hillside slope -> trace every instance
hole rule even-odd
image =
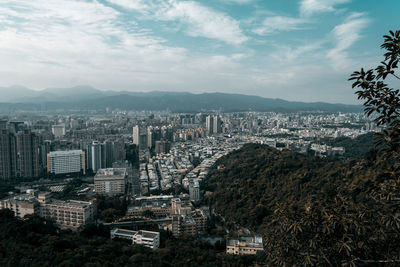
[[[209,198],[210,203],[226,219],[228,227],[234,228],[234,224],[239,224],[263,235],[265,239],[269,264],[286,265],[300,264],[331,265],[336,266],[353,262],[360,264],[389,259],[398,259],[400,250],[396,245],[400,240],[399,205],[393,205],[398,202],[386,201],[386,198],[399,188],[399,162],[378,158],[368,160],[342,162],[331,159],[323,159],[299,154],[289,151],[282,152],[263,145],[250,144],[220,159],[217,163],[218,168],[211,171],[205,186],[207,191],[213,192]]]

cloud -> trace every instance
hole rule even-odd
[[[239,22],[226,14],[216,11],[197,2],[193,1],[159,0],[153,0],[143,1],[139,0],[135,1],[123,0],[108,0],[108,2],[118,5],[126,9],[135,10],[143,14],[146,14],[146,19],[157,21],[176,21],[181,24],[180,28],[188,35],[194,37],[203,37],[222,41],[229,44],[238,45],[245,42],[249,39],[240,28]]]
[[[218,88],[232,88],[247,83],[247,78],[237,82],[234,77],[243,67],[241,61],[246,57],[238,52],[218,54],[213,52],[192,53],[186,48],[167,44],[166,40],[156,35],[150,30],[139,26],[135,20],[125,21],[120,11],[96,1],[83,2],[85,1],[61,0],[55,2],[44,0],[27,1],[21,0],[13,0],[5,4],[0,2],[0,57],[2,61],[0,68],[0,80],[3,85],[22,83],[34,88],[69,86],[80,84],[89,84],[101,89],[148,90],[187,90],[200,91]],[[197,6],[177,6],[178,10],[166,15],[182,20],[190,18],[181,18],[187,14],[194,23],[210,14],[202,8],[198,18],[187,10]],[[204,26],[194,27],[193,35],[204,34],[217,37],[219,27],[210,29]],[[223,40],[238,37],[221,33]],[[218,18],[217,23],[230,23],[229,18],[225,21]]]
[[[253,30],[253,32],[259,35],[268,35],[278,31],[284,31],[299,30],[303,29],[303,25],[308,22],[307,20],[300,18],[296,18],[280,16],[275,16],[271,17],[267,17],[263,22],[261,26]]]
[[[342,24],[338,25],[332,30],[332,34],[334,38],[335,47],[328,52],[327,56],[331,61],[333,67],[337,70],[339,70],[347,67],[351,64],[351,60],[347,50],[362,38],[361,31],[369,24],[371,20],[367,17],[365,13],[353,13],[345,19],[345,20]]]
[[[107,0],[107,2],[126,8],[132,9],[145,11],[146,10],[149,8],[149,3],[148,1],[140,0]]]
[[[219,0],[226,3],[242,4],[246,4],[254,2],[254,0]]]
[[[13,16],[5,15],[8,26],[4,29],[0,29],[0,56],[4,65],[0,67],[0,74],[1,80],[15,80],[17,83],[22,75],[32,83],[44,84],[54,79],[61,83],[68,84],[75,80],[97,85],[105,79],[112,77],[110,81],[118,77],[126,79],[134,73],[138,80],[143,79],[150,73],[161,73],[172,64],[176,64],[186,57],[186,49],[165,45],[165,40],[155,36],[149,31],[137,27],[135,22],[122,25],[119,20],[119,12],[96,1],[88,2],[65,0],[60,0],[56,3],[45,0],[27,1],[19,1],[15,0],[5,5],[0,4],[3,14],[13,14]]]
[[[348,3],[352,1],[353,0],[302,0],[300,3],[300,14],[303,16],[310,16],[314,14],[326,12],[331,12],[336,10],[335,7],[337,5]]]
[[[149,91],[158,90],[201,92],[213,91],[243,93],[310,101],[324,100],[349,103],[353,100],[344,85],[349,75],[331,68],[334,63],[341,67],[340,57],[351,60],[350,48],[346,43],[354,43],[361,38],[361,30],[356,31],[356,40],[346,37],[351,28],[360,29],[367,15],[356,13],[348,17],[342,24],[355,24],[346,26],[339,25],[331,32],[332,40],[320,40],[321,36],[314,36],[307,34],[307,38],[294,34],[290,41],[261,37],[246,43],[247,37],[241,29],[251,31],[259,20],[263,22],[259,28],[264,25],[264,18],[271,18],[262,34],[277,31],[303,29],[312,18],[279,17],[270,13],[250,13],[256,20],[244,25],[227,14],[206,6],[205,1],[144,0],[140,1],[116,0],[59,0],[55,1],[41,0],[30,1],[22,0],[0,1],[0,81],[1,85],[23,84],[32,88],[66,87],[82,84],[89,84],[100,89]],[[185,43],[189,38],[182,38],[183,34],[210,38],[207,42]],[[171,27],[173,32],[164,33],[162,27]],[[335,90],[343,90],[338,95]]]
[[[178,20],[182,23],[188,25],[186,32],[188,35],[196,37],[203,37],[220,40],[232,44],[240,44],[244,42],[248,39],[242,32],[239,26],[239,22],[224,14],[214,11],[195,2],[191,1],[170,1],[171,6],[163,11],[157,13],[161,20]]]

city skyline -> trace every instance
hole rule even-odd
[[[362,67],[374,67],[373,63],[382,59],[379,47],[383,35],[397,27],[395,10],[400,4],[390,0],[378,4],[374,1],[329,0],[323,1],[307,0],[287,2],[248,0],[188,1],[159,0],[155,1],[129,1],[119,0],[85,1],[63,0],[50,3],[40,0],[32,2],[13,0],[0,4],[0,54],[4,64],[0,70],[1,86],[22,85],[36,90],[52,87],[70,87],[81,84],[87,84],[103,90],[152,91],[172,91],[197,93],[208,92],[240,93],[265,97],[309,102],[322,101],[333,103],[358,104],[347,78],[351,72]]]

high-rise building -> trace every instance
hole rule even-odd
[[[7,120],[4,120],[0,119],[0,130],[5,129],[6,129],[7,125]]]
[[[156,154],[167,153],[170,151],[171,143],[168,141],[156,141],[155,144],[155,152]]]
[[[222,132],[221,121],[220,117],[217,115],[215,115],[213,119],[213,133],[215,134],[220,133]]]
[[[39,148],[39,162],[41,171],[47,171],[48,166],[47,161],[47,154],[50,153],[51,147],[51,141],[49,140],[41,140]]]
[[[25,123],[21,121],[11,121],[9,122],[10,126],[10,131],[13,131],[11,132],[16,133],[24,129],[25,129]]]
[[[93,172],[97,172],[97,170],[102,168],[102,144],[96,141],[95,141],[91,144],[90,149],[90,166]]]
[[[114,162],[114,142],[110,140],[107,140],[105,143],[105,161],[106,159],[105,167],[108,168],[112,167],[112,163]]]
[[[37,135],[29,130],[18,131],[16,138],[17,142],[16,141],[17,153],[17,176],[28,178],[34,177],[38,177],[40,168],[39,167],[39,140]]]
[[[118,140],[114,141],[108,140],[104,143],[105,147],[105,161],[106,161],[104,166],[101,167],[105,168],[111,168],[115,162],[121,161],[125,160],[126,156],[125,151],[125,144],[123,140],[121,139],[122,140]]]
[[[70,151],[62,151],[50,152],[47,157],[48,165],[47,163],[48,168],[48,172],[56,175],[61,174],[78,173],[82,172],[84,175],[86,170],[85,165],[85,153],[81,150],[72,150]]]
[[[149,148],[153,148],[155,145],[155,134],[153,130],[153,127],[149,126],[147,129],[147,144]]]
[[[133,143],[137,146],[139,146],[139,141],[140,131],[140,127],[141,126],[137,125],[133,127]]]
[[[9,179],[16,176],[16,159],[16,140],[15,135],[11,133],[8,129],[0,129],[0,179]]]
[[[214,130],[213,126],[214,128],[214,117],[210,115],[206,117],[206,124],[207,132],[208,134],[212,134],[214,132],[213,128]]]
[[[147,136],[147,129],[138,125],[137,125],[133,127],[133,143],[141,149],[146,149],[148,146],[147,141],[148,143]]]

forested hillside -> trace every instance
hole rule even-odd
[[[366,134],[361,135],[353,139],[349,137],[327,138],[323,138],[319,140],[319,143],[324,144],[335,147],[344,147],[345,151],[343,158],[348,159],[353,158],[360,159],[364,158],[367,153],[374,153],[374,134],[375,133],[371,132]]]
[[[338,266],[344,264],[366,264],[389,260],[398,259],[400,251],[398,247],[400,240],[399,202],[393,198],[393,188],[399,188],[399,162],[380,156],[359,161],[355,160],[344,162],[303,155],[288,151],[279,151],[264,145],[249,144],[219,160],[206,183],[206,190],[213,192],[209,198],[211,204],[219,213],[223,215],[233,230],[235,223],[262,234],[265,238],[268,258],[267,263],[271,265],[313,264]]]
[[[238,257],[227,255],[207,243],[188,239],[176,240],[164,231],[161,235],[161,247],[156,251],[140,246],[133,246],[127,240],[113,241],[109,239],[109,229],[102,226],[89,225],[77,232],[69,230],[60,230],[51,222],[36,216],[30,216],[24,220],[14,217],[12,212],[8,210],[0,210],[0,266],[131,266],[248,266],[256,262],[258,258],[249,256]]]

